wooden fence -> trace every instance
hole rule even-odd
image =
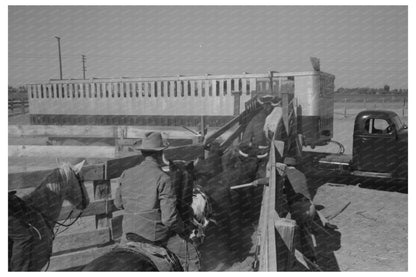
[[[111,196],[111,180],[118,178],[125,169],[135,166],[143,159],[138,155],[134,155],[117,159],[110,159],[102,163],[84,166],[81,173],[87,185],[92,182],[93,188],[93,195],[88,196],[93,200],[83,213],[81,217],[95,216],[96,228],[93,230],[83,232],[67,234],[64,233],[55,239],[53,247],[53,255],[50,263],[49,270],[61,270],[81,266],[87,263],[106,252],[113,246],[115,239],[113,231],[112,215],[117,209],[114,205]],[[8,190],[17,190],[33,188],[40,184],[43,179],[52,171],[50,170],[42,170],[38,171],[13,173],[8,174]],[[182,159],[191,160],[203,154],[203,148],[202,144],[197,144],[186,146],[174,147],[166,149],[166,157],[169,159]],[[71,208],[68,206],[64,206],[58,220],[63,220],[69,216],[73,218],[76,214],[70,215]]]
[[[274,139],[270,150],[269,167],[269,184],[264,190],[259,225],[258,247],[259,267],[259,271],[277,271],[290,270],[294,258],[301,260],[296,254],[294,240],[296,224],[294,220],[285,217],[288,213],[286,198],[283,193],[283,185],[286,166],[283,159],[289,156],[300,155],[292,150],[300,147],[297,143],[296,110],[295,99],[289,103],[288,94],[283,94],[282,104],[283,108],[283,121],[287,136],[284,140]],[[141,156],[135,155],[116,159],[110,159],[102,163],[85,166],[82,171],[84,181],[93,183],[93,194],[89,198],[94,200],[83,213],[82,217],[95,216],[95,229],[90,231],[59,236],[54,243],[53,254],[50,265],[50,270],[68,269],[84,265],[107,251],[113,246],[116,239],[114,235],[113,224],[113,212],[117,211],[111,197],[111,180],[118,178],[125,169],[135,166],[141,161]],[[9,173],[8,190],[16,190],[32,188],[38,184],[49,174],[50,169],[31,172]],[[201,143],[196,144],[169,148],[165,151],[167,159],[191,160],[203,155],[205,146]],[[12,126],[9,132],[15,135],[49,135],[58,134],[59,129],[49,126],[42,130],[37,127],[32,130],[28,128]],[[253,114],[250,111],[247,115],[243,114],[231,121],[206,140],[213,138],[225,132],[228,127],[241,120],[240,127],[224,143],[226,148],[230,140],[235,138],[242,132],[242,127]],[[119,133],[119,129],[106,129],[101,129],[90,128],[84,133],[81,126],[72,127],[68,132],[72,135],[81,131],[85,135],[110,134]],[[70,208],[64,206],[59,219],[65,219],[70,214]],[[255,100],[250,109],[257,112]],[[247,113],[250,108],[246,107]],[[42,154],[38,151],[36,155]]]
[[[367,98],[365,95],[360,98],[356,97],[350,98],[345,97],[341,99],[339,98],[335,100],[339,100],[338,101],[335,106],[334,114],[342,115],[345,118],[351,117],[355,117],[358,112],[362,110],[379,110],[377,109],[391,110],[395,111],[399,116],[403,117],[407,116],[408,110],[408,104],[406,96],[377,97],[373,97]]]
[[[63,138],[67,137],[76,138],[114,138],[115,146],[72,146],[50,145],[8,145],[8,156],[14,158],[37,157],[41,163],[43,158],[47,159],[52,157],[67,158],[73,157],[94,158],[100,158],[103,162],[84,166],[82,174],[87,186],[92,186],[93,192],[89,197],[93,200],[81,217],[95,217],[95,229],[76,233],[70,232],[64,233],[55,239],[53,247],[53,254],[50,265],[48,270],[61,270],[83,265],[109,250],[117,239],[114,235],[112,218],[113,212],[117,210],[114,205],[111,196],[111,181],[115,181],[125,169],[132,167],[139,163],[142,158],[134,152],[126,152],[126,146],[131,146],[133,142],[144,137],[145,133],[151,131],[160,131],[157,127],[117,126],[58,126],[8,125],[9,142],[16,138],[43,137]],[[203,155],[203,146],[198,142],[199,136],[185,130],[165,130],[162,135],[171,141],[178,140],[185,140],[189,144],[184,146],[172,146],[165,151],[166,157],[170,159],[191,160]],[[51,169],[26,172],[8,173],[8,190],[14,190],[31,189],[37,186],[50,173]],[[68,206],[64,206],[59,217],[60,220],[66,219],[72,209]]]
[[[295,261],[296,260],[297,265],[307,270],[313,267],[295,247],[296,223],[291,217],[286,196],[283,191],[283,187],[286,180],[286,174],[288,159],[295,159],[301,158],[302,152],[301,139],[297,131],[297,109],[298,107],[296,98],[291,99],[290,95],[282,94],[282,116],[283,126],[280,127],[285,129],[286,136],[281,136],[282,130],[276,130],[270,150],[268,165],[269,179],[268,186],[264,187],[258,230],[257,252],[259,264],[258,271],[294,271]]]
[[[13,140],[13,138],[32,137],[50,137],[55,139],[60,138],[75,138],[79,139],[88,138],[114,138],[114,142],[115,146],[95,146],[91,145],[87,146],[37,145],[9,145],[9,156],[16,157],[79,157],[92,158],[96,157],[107,158],[114,158],[125,155],[122,152],[130,147],[138,140],[143,138],[147,132],[154,131],[161,131],[164,138],[174,145],[178,145],[175,141],[180,140],[185,144],[196,143],[201,140],[201,136],[186,130],[164,130],[143,126],[76,126],[32,125],[8,125],[8,132],[9,140]]]
[[[24,114],[28,112],[29,104],[28,99],[26,98],[17,98],[15,99],[9,99],[8,102],[8,110],[13,114],[17,113]]]

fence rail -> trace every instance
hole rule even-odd
[[[86,183],[93,182],[94,195],[89,195],[90,199],[94,199],[80,217],[95,216],[96,226],[95,230],[58,236],[54,242],[53,251],[53,255],[51,259],[50,270],[60,270],[80,266],[87,263],[93,259],[109,250],[107,246],[113,244],[115,239],[112,229],[112,213],[118,210],[114,205],[114,199],[111,198],[111,180],[118,178],[125,169],[135,166],[142,161],[142,156],[138,155],[133,155],[122,158],[114,159],[110,159],[102,163],[84,166],[81,173]],[[52,172],[49,170],[44,170],[28,172],[12,173],[8,174],[8,190],[17,190],[33,188],[40,184],[43,179]],[[179,159],[190,160],[194,159],[203,155],[203,144],[192,145],[168,148],[165,152],[168,159],[175,160]],[[64,206],[59,216],[59,221],[69,217],[74,218],[78,214],[71,214],[72,207]]]
[[[28,110],[29,106],[29,102],[27,98],[17,98],[13,99],[9,99],[8,102],[8,109],[12,114],[16,112],[17,111],[20,113],[24,114],[29,111]]]
[[[139,154],[116,159],[110,159],[102,163],[84,166],[81,173],[86,182],[93,182],[94,193],[89,199],[94,199],[83,213],[82,217],[95,216],[96,230],[71,234],[57,238],[50,266],[50,270],[66,269],[83,265],[109,250],[108,248],[115,240],[112,228],[112,214],[117,210],[111,197],[111,180],[119,177],[124,170],[134,166],[141,162],[142,158]],[[284,170],[283,158],[286,154],[288,148],[284,141],[276,141],[272,145],[270,152],[270,173],[269,186],[265,187],[259,223],[260,240],[260,271],[276,271],[288,269],[293,250],[293,237],[295,225],[292,220],[284,218],[285,208],[285,203],[282,190]],[[47,170],[29,172],[15,173],[10,173],[8,186],[9,190],[31,188],[39,184],[51,171]],[[204,155],[204,144],[194,144],[190,145],[165,149],[167,159],[191,160]],[[11,128],[15,135],[36,134],[56,134],[57,129],[49,128],[39,131],[22,128]],[[291,135],[293,109],[284,109],[283,121],[289,135]],[[70,213],[70,207],[63,207],[59,219],[65,219]],[[38,155],[43,151],[43,147],[35,151]],[[216,135],[227,130],[221,128]],[[88,134],[94,134],[91,127]],[[242,130],[238,129],[234,132],[239,134]],[[231,121],[230,125],[236,123],[236,121]],[[286,93],[283,97],[289,97]],[[282,103],[288,103],[287,99]],[[111,129],[113,134],[115,129]]]

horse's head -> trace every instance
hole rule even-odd
[[[85,187],[83,179],[80,173],[83,166],[85,162],[85,160],[73,166],[68,163],[64,163],[59,169],[61,175],[65,181],[63,185],[61,194],[64,200],[68,200],[72,205],[81,210],[85,209],[89,203],[89,199],[88,194]]]
[[[211,202],[208,196],[203,192],[201,187],[196,186],[193,191],[193,196],[191,208],[193,213],[192,219],[192,223],[195,227],[192,231],[189,238],[198,244],[202,244],[204,240],[205,236],[205,230],[210,222],[217,223],[212,218],[212,209]]]
[[[164,161],[169,165],[168,169],[165,169],[171,177],[171,181],[175,189],[177,200],[177,208],[182,218],[188,225],[191,229],[190,238],[198,243],[202,243],[205,236],[204,231],[207,227],[209,222],[215,222],[211,220],[212,208],[209,199],[199,186],[195,186],[194,167],[195,161],[186,161],[176,160],[174,161]]]

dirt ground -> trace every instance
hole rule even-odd
[[[321,212],[326,216],[334,215],[349,203],[348,207],[329,222],[337,226],[339,234],[339,240],[336,235],[327,242],[332,245],[334,257],[332,266],[334,270],[347,271],[408,271],[408,194],[380,191],[352,186],[325,184],[319,188],[313,202],[322,206]]]

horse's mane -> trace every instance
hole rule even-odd
[[[66,163],[63,163],[48,176],[42,183],[43,184],[50,190],[58,194],[60,193],[62,189],[62,185],[68,183],[72,169],[70,163],[64,162]],[[62,178],[62,182],[59,181],[59,177]]]

